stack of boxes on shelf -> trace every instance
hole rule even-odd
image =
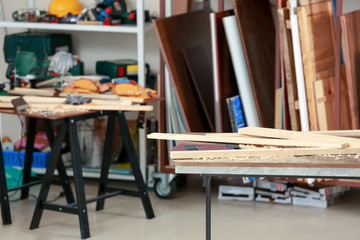
[[[307,206],[325,208],[339,200],[339,197],[349,190],[349,187],[341,186],[333,186],[325,187],[321,186],[299,185],[291,185],[286,181],[270,181],[266,179],[257,179],[253,181],[252,186],[246,185],[240,186],[220,185],[219,188],[218,199],[221,200],[256,201],[298,205],[303,206]]]

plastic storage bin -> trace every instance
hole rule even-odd
[[[3,150],[3,154],[4,162],[5,166],[24,166],[25,152],[21,151],[7,151]],[[51,153],[52,152],[44,152],[46,153],[40,152],[33,152],[33,158],[32,167],[44,168],[47,167]]]

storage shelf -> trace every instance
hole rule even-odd
[[[136,34],[139,30],[136,25],[125,25],[115,26],[93,25],[71,24],[44,23],[21,22],[5,21],[0,21],[0,27],[16,28],[33,29],[55,30],[74,31],[81,31],[98,32],[102,32],[125,33],[132,33]],[[150,30],[153,24],[149,23],[146,23],[144,26],[145,31]]]

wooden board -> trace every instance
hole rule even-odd
[[[172,159],[187,159],[204,158],[202,159],[211,158],[230,158],[253,157],[261,157],[265,158],[276,157],[291,157],[296,156],[319,155],[346,155],[350,154],[359,155],[360,153],[360,148],[345,148],[341,149],[327,148],[293,148],[271,149],[258,148],[254,149],[241,149],[233,150],[224,148],[219,150],[187,150],[184,148],[185,144],[179,144],[169,152]],[[209,148],[212,146],[210,144]]]
[[[328,1],[326,0],[299,0],[300,7],[301,6],[303,6],[311,4],[315,4],[321,2]]]
[[[184,119],[186,129],[192,132],[201,131],[210,131],[210,127],[207,122],[205,114],[201,106],[200,101],[186,66],[184,57],[183,56],[183,50],[195,46],[202,45],[210,57],[211,51],[209,14],[212,11],[208,10],[203,10],[201,11],[196,11],[154,21],[156,31],[160,44],[162,54],[170,73],[171,79],[179,105],[180,111]]]
[[[224,17],[233,15],[235,13],[231,10],[229,11],[214,13],[210,13],[212,48],[213,76],[214,92],[215,118],[215,124],[217,132],[230,132],[231,130],[230,119],[227,110],[226,99],[240,94],[236,86],[236,79],[231,58],[228,44],[226,38],[223,22]]]
[[[281,88],[280,88],[276,90],[275,97],[275,128],[278,129],[282,129],[283,123],[283,116],[282,118],[283,112],[283,107],[282,100],[283,92]]]
[[[321,71],[334,67],[335,63],[335,35],[333,6],[331,1],[319,2],[321,3],[312,4],[297,8],[300,36],[305,82],[309,118],[310,130],[314,131],[318,130],[316,107],[314,99],[314,88],[313,82],[316,81],[316,74]]]
[[[312,168],[360,168],[360,164],[359,160],[357,156],[296,156],[298,157],[293,157],[268,158],[235,158],[208,159],[204,160],[200,159],[182,160],[173,160],[173,164],[176,166],[204,166],[227,167],[288,167],[295,168],[293,167]]]
[[[211,131],[215,131],[215,124],[214,101],[214,90],[212,87],[212,77],[211,70],[212,68],[209,57],[206,52],[206,51],[202,45],[198,45],[184,49],[183,50],[184,57],[187,68],[189,72],[196,91],[198,95],[201,105],[203,109],[209,126]]]
[[[297,91],[296,76],[294,59],[293,50],[292,36],[291,30],[286,27],[286,21],[290,20],[290,13],[289,9],[284,8],[277,11],[279,20],[279,27],[282,43],[286,81],[287,91],[287,96],[288,104],[290,119],[291,130],[295,130],[296,131],[301,130],[300,123],[300,115],[299,110],[295,108],[295,103],[298,99],[298,93]]]
[[[341,16],[342,37],[344,58],[345,62],[346,71],[348,88],[349,88],[349,101],[351,113],[351,119],[352,129],[358,129],[360,126],[359,119],[359,115],[360,111],[359,108],[360,84],[358,84],[360,81],[360,71],[359,73],[360,65],[360,40],[360,30],[359,32],[360,24],[360,10],[355,12],[351,13]]]
[[[147,135],[148,139],[174,140],[181,141],[207,142],[218,143],[248,144],[257,145],[280,146],[306,147],[315,147],[338,148],[343,148],[348,146],[349,144],[345,141],[334,142],[314,141],[309,140],[305,141],[297,140],[272,139],[268,138],[257,138],[240,136],[234,137],[210,136],[205,135],[177,134],[153,133]]]
[[[274,127],[275,87],[275,66],[274,62],[275,56],[275,31],[273,17],[272,19],[271,7],[268,0],[254,0],[250,1],[246,0],[233,0],[233,2],[235,13],[237,19],[249,74],[255,99],[256,106],[259,117],[260,126],[267,127]]]
[[[317,141],[325,143],[336,142],[344,142],[349,143],[350,147],[360,147],[360,139],[333,136],[331,137],[314,132],[302,132],[283,130],[264,128],[259,128],[248,127],[244,128],[238,129],[238,133],[247,135],[251,136],[271,138],[288,139],[294,140],[311,141]]]
[[[314,84],[316,108],[318,118],[319,130],[335,130],[334,113],[335,115],[335,72],[334,68],[329,70],[325,71],[318,74],[319,80],[315,81]],[[349,104],[348,91],[345,72],[345,69],[342,68],[341,81],[341,110],[340,129],[344,130],[351,129],[350,109]]]

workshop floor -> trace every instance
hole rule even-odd
[[[319,240],[357,239],[360,235],[360,189],[353,188],[342,197],[340,201],[326,209],[254,202],[221,201],[217,200],[218,180],[213,183],[212,208],[212,239],[271,239],[282,240],[313,239]],[[177,191],[175,198],[171,200],[161,200],[154,193],[149,192],[156,217],[150,221],[146,219],[140,199],[122,196],[114,197],[106,200],[105,209],[99,212],[95,212],[95,202],[88,205],[91,239],[172,240],[205,239],[205,192],[202,187],[201,178],[197,176],[189,176],[187,185]],[[48,211],[44,211],[39,229],[28,230],[34,208],[35,198],[31,197],[27,200],[11,202],[11,208],[13,225],[0,226],[0,233],[1,239],[34,239],[38,240],[73,239],[80,239],[80,234],[78,222],[78,218],[74,215]],[[97,188],[94,181],[86,181],[86,192],[88,197],[96,196]],[[49,200],[59,195],[59,187],[53,187],[49,196]],[[39,192],[34,187],[31,192],[35,195]],[[118,182],[117,184],[133,185],[128,182]]]

